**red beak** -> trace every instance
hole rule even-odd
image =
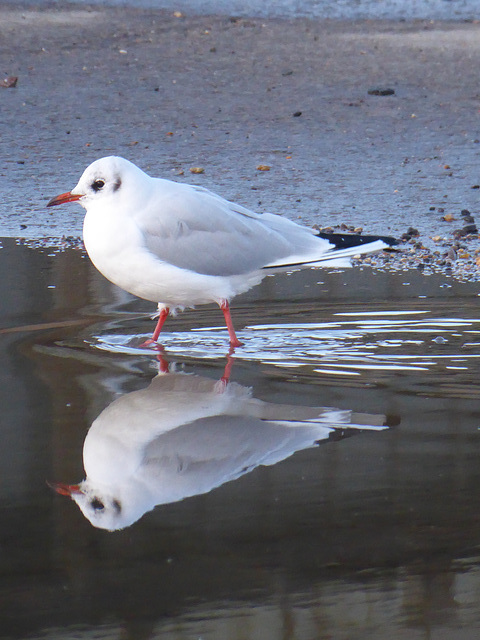
[[[70,485],[62,483],[52,483],[47,480],[47,485],[59,494],[62,495],[72,497],[72,494],[78,493],[82,493],[79,485]]]
[[[53,198],[48,202],[46,206],[49,207],[66,203],[74,201],[78,201],[82,196],[81,194],[72,194],[71,192],[67,192],[57,196]]]

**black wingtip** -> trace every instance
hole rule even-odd
[[[390,236],[366,235],[351,234],[331,233],[319,232],[317,236],[327,240],[334,245],[336,249],[344,249],[358,246],[373,242],[378,240],[382,241],[390,247],[398,245],[399,241],[395,238]]]

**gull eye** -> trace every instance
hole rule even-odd
[[[104,508],[104,504],[97,498],[93,498],[90,503],[91,507],[96,511],[102,511]]]
[[[92,185],[91,185],[94,191],[97,192],[103,188],[105,184],[105,181],[100,179],[93,181]]]

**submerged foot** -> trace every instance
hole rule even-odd
[[[147,348],[152,346],[153,345],[159,345],[151,338],[148,339],[139,345],[139,348]]]

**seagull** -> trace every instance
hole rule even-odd
[[[185,372],[164,372],[154,377],[147,388],[125,394],[112,402],[93,422],[85,438],[83,449],[83,461],[86,478],[77,484],[48,483],[57,493],[71,497],[94,527],[115,531],[128,527],[157,506],[180,501],[186,498],[205,493],[252,471],[257,467],[273,465],[291,456],[297,451],[315,446],[336,434],[337,439],[359,431],[384,430],[390,426],[387,416],[326,407],[306,407],[265,402],[254,397],[251,389],[233,382],[228,383]]]
[[[336,266],[351,266],[349,258],[353,255],[378,251],[396,242],[393,238],[373,236],[367,237],[356,236],[352,247],[341,243],[338,248],[315,230],[297,224],[284,217],[269,213],[255,213],[204,188],[159,178],[152,178],[131,162],[121,157],[111,156],[96,160],[85,170],[78,183],[71,191],[59,195],[48,201],[48,207],[76,201],[86,209],[83,230],[85,248],[95,267],[109,280],[131,294],[158,304],[158,321],[152,337],[144,345],[156,343],[169,313],[207,303],[217,303],[223,312],[232,349],[242,345],[236,335],[229,308],[231,299],[258,284],[268,273],[291,267]]]

